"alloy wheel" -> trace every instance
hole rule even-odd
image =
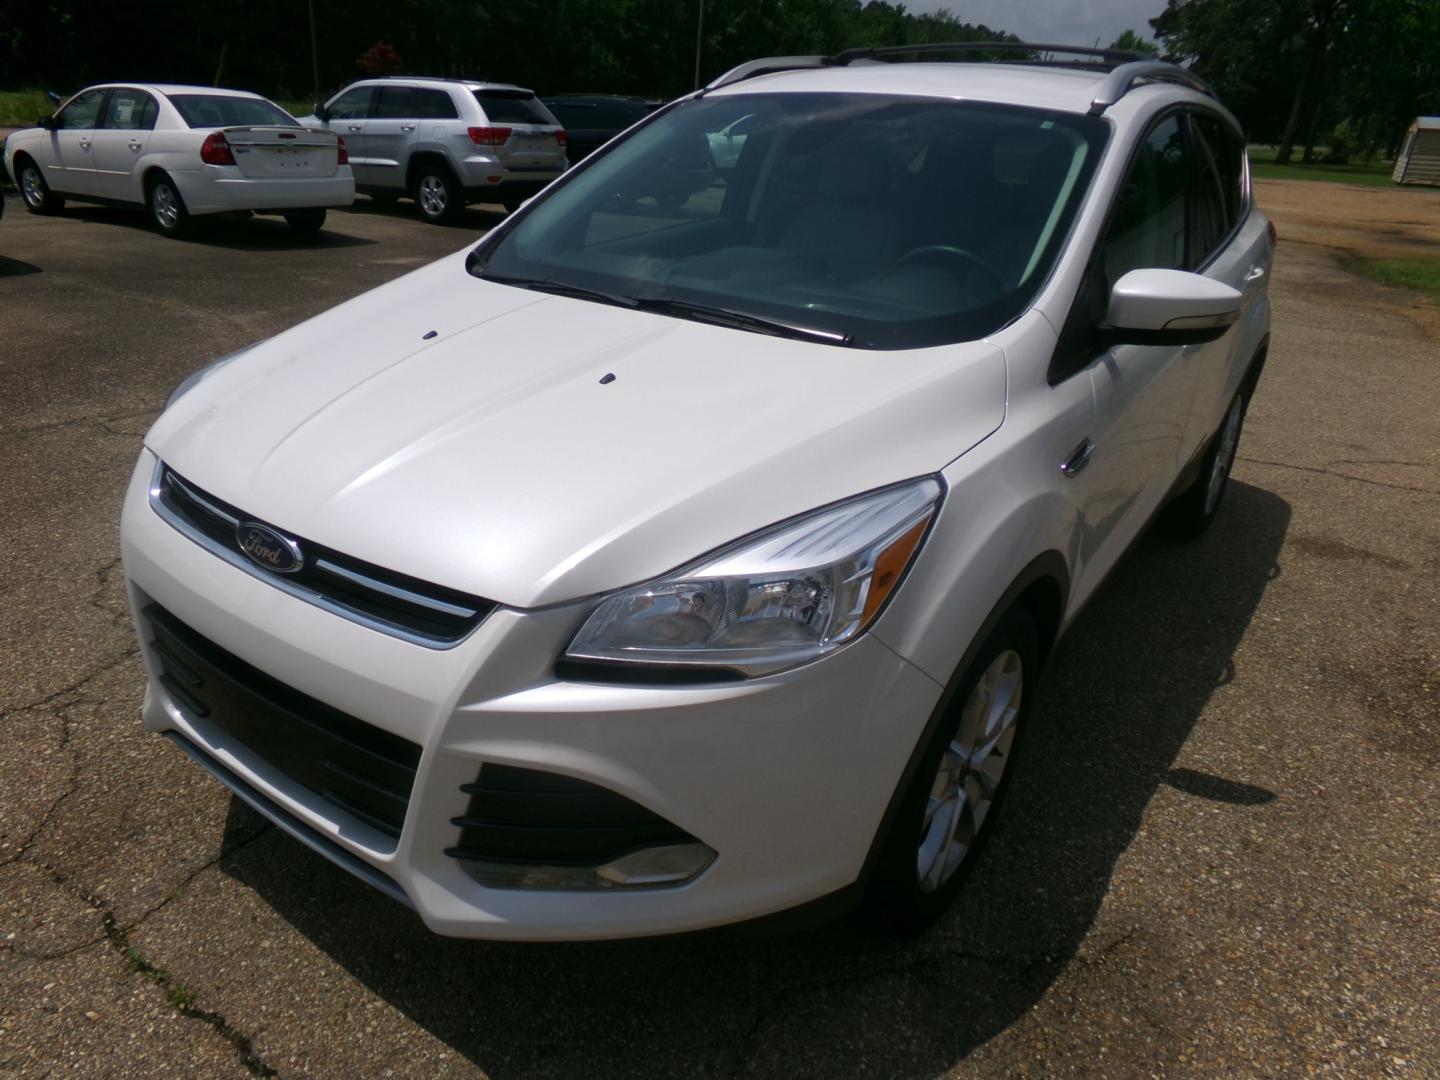
[[[1023,686],[1023,665],[1020,655],[1012,649],[999,654],[976,683],[962,709],[958,729],[943,754],[927,800],[916,861],[916,872],[921,890],[929,894],[941,888],[959,868],[974,843],[997,794],[1015,736]]]
[[[32,166],[27,166],[21,171],[20,182],[23,197],[28,206],[38,209],[43,206],[45,199],[44,183],[37,169]]]
[[[1220,436],[1207,484],[1204,512],[1207,516],[1213,512],[1224,489],[1236,453],[1244,410],[1243,398],[1238,394],[1233,401]]]
[[[177,196],[167,183],[160,182],[153,188],[151,199],[152,211],[157,222],[165,230],[173,230],[178,223],[180,211]]]
[[[445,214],[447,202],[447,192],[443,179],[434,175],[426,175],[420,181],[418,187],[418,199],[422,212],[428,217],[440,217]]]

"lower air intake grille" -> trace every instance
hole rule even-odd
[[[151,630],[149,647],[161,668],[160,682],[183,710],[220,734],[237,742],[300,785],[392,840],[400,835],[421,754],[419,745],[356,719],[277,681],[205,638],[158,605],[151,605],[142,612]]]
[[[455,859],[541,866],[600,866],[636,849],[656,846],[699,843],[691,835],[651,811],[614,792],[591,783],[551,773],[495,764],[484,764],[475,782],[461,786],[471,796],[466,815],[452,820],[461,830],[458,845],[445,852]]]
[[[294,595],[382,631],[430,647],[443,648],[462,640],[496,607],[495,603],[409,577],[365,562],[281,530],[274,530],[298,545],[301,556],[299,568],[282,574],[263,568],[245,554],[238,539],[241,526],[255,522],[269,529],[268,523],[256,521],[240,509],[205,492],[162,464],[152,485],[151,504],[159,514],[188,537],[237,566]]]

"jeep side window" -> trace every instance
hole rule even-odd
[[[342,94],[329,108],[329,119],[363,119],[371,117],[370,106],[374,88],[366,86],[351,89]]]

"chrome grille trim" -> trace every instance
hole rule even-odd
[[[321,556],[306,561],[318,574],[329,574],[350,586],[427,611],[436,617],[466,620],[469,624],[453,636],[421,632],[371,614],[294,578],[264,570],[239,551],[203,531],[166,502],[165,487],[171,485],[184,499],[231,528],[243,520],[170,470],[162,460],[157,462],[148,493],[149,504],[157,516],[194,543],[234,567],[295,598],[364,627],[411,644],[438,651],[449,650],[467,639],[498,605],[475,597],[473,606],[460,605],[440,597],[426,595],[349,569]],[[321,546],[299,538],[302,545],[313,549]]]
[[[344,579],[350,582],[400,600],[428,608],[441,613],[463,618],[471,618],[480,613],[477,609],[456,605],[389,584],[372,577],[354,572],[320,557],[315,563],[315,569]]]

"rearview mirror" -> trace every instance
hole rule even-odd
[[[1166,345],[1200,344],[1218,339],[1238,320],[1243,302],[1242,294],[1230,286],[1198,274],[1168,269],[1138,269],[1125,274],[1115,284],[1112,290],[1106,322],[1100,331],[1105,344]]]

